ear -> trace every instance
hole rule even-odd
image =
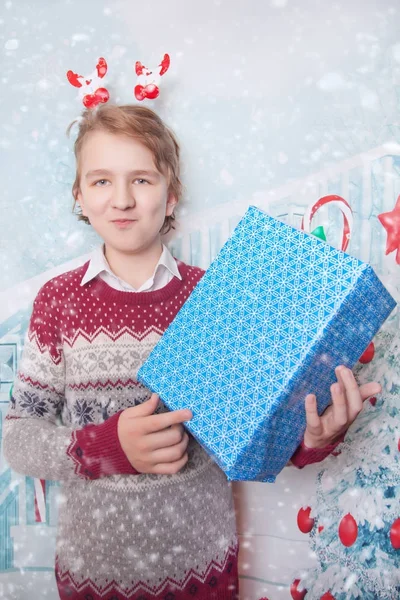
[[[85,210],[83,198],[82,194],[80,190],[78,190],[76,197],[76,201],[79,205],[81,209],[83,217],[84,216],[88,216],[85,214]]]
[[[168,196],[166,207],[166,211],[165,216],[171,216],[178,202],[175,195],[173,193],[169,193]]]

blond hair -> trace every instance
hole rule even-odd
[[[174,134],[156,113],[147,107],[136,105],[124,105],[120,106],[109,104],[104,104],[94,109],[86,109],[79,120],[79,132],[74,144],[74,150],[76,161],[76,176],[72,188],[72,194],[74,198],[73,212],[75,212],[80,184],[80,157],[85,139],[90,132],[99,130],[118,135],[130,136],[141,143],[152,152],[155,164],[160,173],[164,174],[168,180],[168,192],[173,194],[178,202],[182,193],[182,184],[180,180],[180,148]],[[161,233],[166,233],[172,229],[175,218],[174,214],[165,217]],[[78,219],[90,224],[89,219],[80,212],[76,212]],[[74,121],[67,129],[68,135],[73,125],[78,121]]]

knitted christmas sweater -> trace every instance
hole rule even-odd
[[[130,465],[119,443],[116,426],[121,412],[148,399],[151,392],[136,380],[137,371],[200,279],[204,271],[178,262],[182,281],[175,277],[161,290],[137,293],[116,291],[97,277],[82,287],[80,283],[89,263],[49,281],[40,291],[35,301],[29,329],[4,428],[4,452],[9,465],[18,472],[41,479],[58,480],[62,484],[56,551],[56,575],[60,598],[72,600],[137,600],[232,599],[237,597],[237,539],[231,489],[226,477],[192,437],[189,444],[189,461],[177,475],[138,474]]]
[[[104,600],[225,600],[237,598],[237,539],[231,490],[224,474],[192,437],[188,444],[189,461],[177,475],[138,474],[129,463],[119,443],[116,426],[121,412],[148,399],[152,393],[136,380],[137,371],[202,276],[203,270],[177,262],[183,280],[174,277],[164,288],[156,291],[134,293],[115,290],[98,277],[82,286],[81,281],[90,263],[53,279],[43,286],[35,300],[33,311],[4,429],[4,452],[7,461],[15,471],[40,479],[57,480],[62,484],[56,552],[56,577],[61,599]],[[298,467],[323,459],[335,446],[317,450],[300,448],[291,459]]]

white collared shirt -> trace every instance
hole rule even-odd
[[[94,250],[90,257],[90,262],[86,272],[81,281],[81,286],[98,276],[111,287],[119,291],[140,292],[148,292],[158,290],[162,288],[169,283],[174,276],[181,280],[182,278],[180,274],[175,260],[165,245],[163,245],[163,250],[152,276],[137,289],[133,288],[132,286],[115,275],[111,269],[104,254],[103,244]]]

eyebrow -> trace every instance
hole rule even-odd
[[[134,170],[129,172],[129,175],[134,176],[144,176],[156,178],[159,178],[160,176],[159,172],[155,170]],[[113,175],[113,172],[107,169],[94,169],[96,170],[91,170],[86,173],[85,178],[88,179],[95,176],[106,175]]]

